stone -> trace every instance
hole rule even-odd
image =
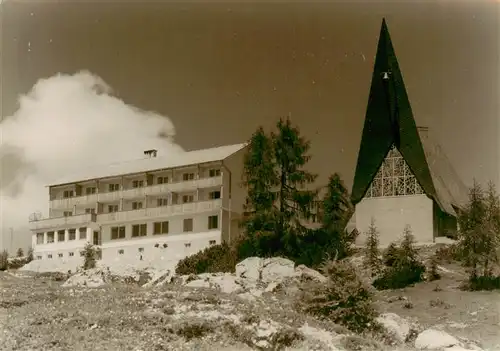
[[[394,313],[385,313],[377,317],[376,321],[383,325],[385,329],[389,332],[389,334],[395,338],[398,343],[404,343],[410,332],[410,323],[405,319]]]
[[[235,269],[236,277],[246,279],[253,280],[257,281],[260,280],[260,276],[263,263],[262,259],[258,257],[249,257],[236,265]]]
[[[428,350],[438,350],[444,348],[449,348],[455,346],[460,346],[459,340],[454,337],[443,331],[432,329],[427,329],[418,335],[415,341],[415,346],[417,349]]]
[[[263,260],[262,265],[260,277],[264,283],[280,282],[287,278],[295,276],[295,263],[288,259],[280,257],[275,257],[271,258],[267,258]]]

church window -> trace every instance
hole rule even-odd
[[[381,166],[374,178],[365,196],[366,197],[377,197],[400,196],[420,194],[424,193],[422,188],[418,182],[400,153],[395,146],[392,146]]]

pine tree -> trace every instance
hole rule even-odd
[[[367,237],[365,251],[365,255],[364,262],[365,268],[370,269],[373,277],[380,272],[381,267],[381,263],[379,247],[379,233],[375,225],[375,220],[372,218],[370,226],[367,233]]]
[[[314,206],[317,196],[317,191],[307,189],[316,179],[318,176],[307,171],[303,168],[311,158],[308,154],[310,147],[310,142],[301,136],[298,128],[293,126],[288,118],[286,119],[280,119],[277,124],[278,133],[272,133],[272,137],[278,177],[278,184],[277,189],[274,193],[278,203],[278,211],[276,227],[277,234],[279,235],[281,247],[287,253],[294,255],[297,251],[301,236],[307,233],[308,229],[303,225],[303,221],[311,218],[313,213]]]
[[[251,137],[244,159],[243,185],[247,188],[247,195],[245,207],[245,217],[241,223],[245,236],[240,244],[239,254],[242,258],[255,255],[259,256],[266,255],[271,247],[277,245],[272,243],[276,241],[274,217],[274,205],[275,199],[272,189],[277,186],[278,181],[275,169],[275,164],[272,140],[264,131],[261,126]]]
[[[320,214],[322,225],[322,229],[331,241],[338,259],[342,259],[350,254],[351,248],[357,236],[353,232],[349,233],[346,230],[346,226],[352,215],[354,208],[350,200],[349,194],[339,174],[335,173],[329,179],[327,187],[327,191],[321,203]]]
[[[280,254],[290,257],[294,257],[300,241],[300,235],[308,232],[303,225],[303,219],[307,219],[311,216],[316,197],[316,192],[307,189],[307,185],[314,182],[317,176],[302,169],[311,158],[307,153],[310,147],[309,142],[300,136],[298,128],[292,126],[289,119],[281,119],[277,124],[277,132],[267,135],[261,127],[252,135],[244,162],[243,184],[247,189],[247,195],[245,211],[245,218],[241,223],[246,236],[240,245],[240,256],[249,256],[251,251],[253,255],[266,256]]]
[[[499,262],[498,251],[500,247],[500,201],[495,186],[492,182],[489,182],[485,201],[486,209],[486,220],[483,240],[481,242],[482,262],[483,276],[491,276],[492,274],[490,265],[495,264]]]
[[[471,271],[470,274],[472,279],[478,276],[478,266],[481,260],[481,246],[483,245],[481,241],[483,240],[487,215],[487,209],[485,202],[484,192],[480,185],[475,180],[473,185],[469,192],[469,202],[465,210],[459,215],[460,233],[460,250],[464,257],[466,265],[470,267]]]
[[[417,251],[415,247],[415,239],[411,229],[409,225],[404,227],[403,239],[400,246],[399,253],[397,259],[399,264],[406,265],[412,265],[418,262],[418,255]]]
[[[18,248],[17,253],[16,252],[17,257],[22,257],[24,256],[24,252],[22,248]]]

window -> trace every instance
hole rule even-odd
[[[133,210],[142,209],[143,205],[143,203],[141,202],[132,202],[132,208]]]
[[[160,207],[164,206],[168,206],[168,199],[166,198],[161,198],[157,199],[157,206]]]
[[[191,243],[186,243],[184,244],[186,248],[187,248],[191,247]]]
[[[36,241],[37,239],[36,243],[39,244],[43,244],[44,242],[44,233],[37,233],[36,236]]]
[[[210,170],[209,171],[209,176],[212,177],[216,177],[220,176],[221,172],[220,173],[220,169],[212,169]]]
[[[87,187],[86,190],[86,195],[88,195],[95,194],[96,192],[96,187]]]
[[[210,244],[211,246],[216,244],[216,240],[210,240],[209,242],[209,246]]]
[[[83,228],[79,228],[79,239],[82,240],[86,239],[87,235],[87,228],[85,227],[81,227]]]
[[[121,255],[125,254],[124,253],[124,251],[125,250],[122,249],[118,250],[118,254]]]
[[[144,181],[142,180],[134,180],[132,183],[132,187],[135,188],[143,187],[144,185]]]
[[[69,252],[69,257],[73,257],[74,256],[74,252]]]
[[[119,206],[117,205],[108,205],[108,211],[109,213],[118,212],[119,208]]]
[[[76,240],[76,229],[69,229],[69,238],[70,242],[72,240]]]
[[[139,224],[135,225],[132,225],[132,237],[146,236],[147,234],[147,224]]]
[[[65,190],[63,193],[63,197],[66,198],[70,198],[74,196],[74,191],[72,190]]]
[[[118,191],[120,188],[119,184],[109,184],[108,187],[109,192],[111,192]]]
[[[52,230],[51,232],[47,232],[47,243],[54,243],[54,233]]]
[[[72,216],[72,211],[64,211],[63,214],[64,217],[67,217]]]
[[[144,248],[138,248],[138,250],[140,253],[144,252]]]
[[[85,211],[86,214],[95,214],[96,210],[95,212],[95,208],[86,208]]]
[[[183,198],[183,203],[192,203],[194,200],[194,196],[192,195],[183,195],[182,200]]]
[[[194,179],[194,173],[184,173],[183,176],[183,181],[195,180]]]
[[[42,258],[42,256],[36,256],[36,258],[37,260],[41,260]]]
[[[125,238],[125,226],[122,226],[118,227],[111,227],[111,238],[112,240],[117,239],[121,239]]]
[[[208,229],[217,229],[218,227],[218,216],[216,215],[212,216],[209,216],[208,219]]]
[[[58,255],[59,258],[62,258],[63,256],[62,252],[61,254],[60,252]]]
[[[211,200],[216,199],[220,199],[221,195],[221,192],[219,191],[213,191],[209,193],[209,199]]]
[[[414,175],[397,148],[393,145],[389,151],[373,180],[365,195],[366,198],[375,197],[400,196],[423,194],[423,190]]]
[[[52,254],[48,254],[47,257],[48,259],[52,259]]]
[[[169,178],[165,176],[161,177],[157,177],[157,184],[167,184],[169,182]]]
[[[65,240],[65,230],[62,230],[58,231],[58,242],[64,242]]]
[[[167,221],[163,221],[165,222],[155,222],[154,225],[153,235],[164,234],[168,234],[169,228],[169,222]]]
[[[193,220],[192,218],[188,218],[183,220],[183,231],[185,232],[189,232],[193,231]]]

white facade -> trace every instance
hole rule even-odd
[[[422,243],[433,243],[435,235],[436,227],[434,202],[426,195],[405,161],[397,149],[393,146],[384,160],[379,170],[375,176],[364,198],[356,205],[354,217],[355,225],[360,233],[356,244],[363,245],[366,240],[366,235],[373,220],[379,234],[380,246],[386,246],[403,238],[405,227],[409,226],[417,242]]]
[[[35,259],[43,260],[76,260],[87,242],[100,247],[103,259],[125,258],[141,260],[160,256],[169,260],[177,260],[197,252],[209,246],[231,239],[231,231],[238,231],[236,223],[243,209],[244,194],[238,183],[241,178],[244,143],[218,148],[194,151],[186,153],[183,164],[178,158],[175,162],[154,157],[112,167],[113,171],[106,175],[106,168],[90,176],[49,186],[50,199],[49,208],[49,218],[30,222]],[[118,168],[127,173],[117,174]]]
[[[417,242],[422,243],[432,243],[434,239],[433,216],[433,201],[425,195],[421,194],[419,195],[398,196],[381,198],[364,198],[361,202],[356,205],[355,217],[356,227],[360,233],[358,240],[358,244],[363,245],[366,240],[366,233],[368,232],[372,219],[379,233],[380,245],[383,247],[402,238],[406,226],[410,227]]]

